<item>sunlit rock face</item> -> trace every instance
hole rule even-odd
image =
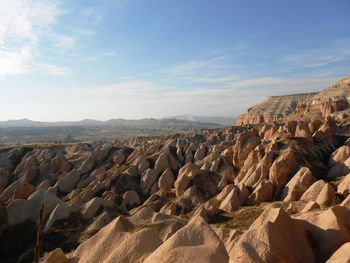
[[[350,125],[346,118],[340,120],[324,106],[324,112],[319,111],[319,118],[282,121],[286,118],[307,109],[295,104],[295,95],[288,97],[274,97],[272,105],[281,104],[282,116],[265,123],[268,119],[253,121],[257,125],[244,125],[178,134],[134,138],[122,143],[77,143],[46,145],[12,146],[0,149],[0,258],[15,261],[21,258],[30,262],[33,258],[32,250],[37,236],[37,223],[41,222],[43,235],[42,262],[266,262],[346,262],[349,257],[348,246],[350,239],[350,140],[346,130]],[[335,87],[332,94],[344,94],[339,91],[348,82],[344,81]],[[303,94],[303,99],[318,95]]]

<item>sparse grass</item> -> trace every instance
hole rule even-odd
[[[213,224],[219,227],[229,228],[241,230],[243,231],[248,229],[253,222],[254,222],[256,218],[260,216],[263,211],[263,209],[259,206],[246,206],[248,207],[243,207],[239,210],[235,212],[229,213],[219,214],[216,218],[212,219],[214,220]]]

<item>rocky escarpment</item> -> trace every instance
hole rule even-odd
[[[0,257],[3,262],[28,262],[32,261],[37,225],[42,210],[43,225],[42,262],[49,262],[186,262],[321,262],[333,257],[345,257],[341,253],[350,241],[350,183],[350,144],[348,137],[336,135],[344,125],[329,117],[324,120],[309,122],[295,122],[233,127],[157,137],[142,137],[128,140],[124,145],[100,142],[6,147],[0,150],[0,231]]]
[[[281,120],[282,119],[293,112],[297,108],[298,104],[302,102],[307,101],[318,93],[305,93],[303,94],[296,94],[281,96],[272,96],[263,102],[251,108],[244,114],[239,116],[236,121],[237,125],[252,124],[267,123]]]
[[[281,121],[285,122],[293,120],[305,120],[310,121],[314,119],[321,119],[331,115],[339,120],[346,120],[350,115],[350,77],[348,77],[339,81],[330,87],[320,92],[316,93],[299,94],[282,96],[274,96],[269,98],[265,101],[249,109],[247,113],[243,114],[237,118],[237,125],[265,123],[276,121]]]

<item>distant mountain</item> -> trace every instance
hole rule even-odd
[[[116,119],[112,119],[105,121],[101,121],[90,119],[86,119],[79,121],[48,122],[41,122],[24,119],[16,120],[0,121],[0,128],[10,128],[29,127],[33,128],[40,127],[64,127],[71,126],[94,127],[110,127],[123,128],[146,129],[193,129],[216,128],[221,127],[220,124],[208,122],[192,120],[172,118],[160,119],[148,118],[136,120]]]
[[[175,118],[181,120],[185,120],[198,122],[215,123],[226,126],[227,125],[231,125],[235,122],[235,118],[234,116],[230,117],[216,116],[202,116],[190,115],[186,114],[184,115],[174,116],[171,118]]]

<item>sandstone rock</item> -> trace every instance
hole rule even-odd
[[[122,165],[126,160],[126,156],[124,155],[122,151],[118,151],[118,152],[113,158],[114,163],[118,165]]]
[[[166,169],[161,175],[158,181],[158,185],[159,189],[161,189],[168,190],[174,187],[174,183],[175,179],[173,174],[171,170],[170,169]]]
[[[322,189],[326,184],[323,180],[318,180],[309,187],[304,193],[301,197],[300,200],[305,201],[316,201],[317,198]]]
[[[349,254],[350,248],[350,242],[347,242],[338,249],[326,262],[327,263],[340,263],[344,262],[345,263],[349,263],[350,261],[350,252]]]
[[[137,167],[133,165],[129,166],[125,171],[125,173],[131,177],[138,177],[140,175],[139,171]]]
[[[222,202],[219,208],[228,212],[232,212],[238,210],[241,204],[240,196],[239,195],[239,191],[238,187],[235,187],[226,197]]]
[[[27,199],[32,193],[36,191],[35,187],[28,183],[20,183],[16,185],[14,189],[13,199]]]
[[[140,173],[141,174],[146,170],[151,167],[150,166],[150,165],[148,161],[144,156],[140,156],[137,160],[136,159],[135,166],[137,166]]]
[[[103,199],[99,197],[95,197],[85,204],[83,208],[82,207],[82,212],[83,218],[88,219],[89,219],[93,218],[100,209],[108,206],[108,203]]]
[[[176,158],[172,155],[169,149],[168,149],[166,150],[165,150],[160,154],[155,162],[155,166],[154,168],[158,173],[162,173],[163,172],[167,169],[176,170],[180,165]]]
[[[312,141],[312,135],[309,129],[307,124],[305,122],[301,121],[299,121],[297,127],[296,125],[295,137],[299,137],[307,139],[308,141]]]
[[[42,206],[44,207],[43,212],[43,218],[45,219],[49,213],[51,213],[54,208],[60,203],[63,203],[60,199],[48,191],[40,189],[35,192],[29,196],[27,200],[21,199],[17,199],[13,201],[7,206],[7,210],[8,218],[9,225],[13,225],[24,222],[24,221],[29,220],[36,221],[39,215],[39,212]]]
[[[98,231],[104,227],[112,221],[115,217],[111,214],[106,211],[100,215],[95,218],[93,222],[88,228],[87,230],[90,231]]]
[[[136,205],[136,206],[140,204],[141,203],[140,199],[138,195],[135,191],[126,191],[123,196],[123,200],[122,204],[126,207],[131,207]]]
[[[315,261],[312,249],[305,234],[305,229],[302,224],[295,220],[290,218],[286,212],[279,208],[275,208],[264,212],[251,226],[248,231],[244,233],[232,250],[230,254],[232,257],[232,262],[313,262]]]
[[[42,263],[76,263],[78,262],[78,258],[67,258],[61,248],[57,248],[51,252],[39,261]]]
[[[280,155],[273,163],[269,171],[269,178],[272,184],[274,185],[275,189],[275,194],[278,194],[281,189],[282,189],[292,176],[295,171],[298,164],[295,155],[290,148],[286,150],[280,153]]]
[[[345,162],[341,162],[337,163],[331,168],[326,176],[327,178],[331,179],[335,179],[339,177],[344,176],[349,173],[350,173],[350,158],[348,158]]]
[[[176,232],[145,259],[144,263],[156,262],[160,259],[165,262],[203,262],[201,263],[210,262],[228,262],[228,256],[224,246],[210,226],[200,217],[194,217],[187,225]]]
[[[112,262],[112,260],[107,260],[111,254],[114,249],[118,248],[121,244],[124,238],[128,236],[129,234],[134,228],[133,224],[128,220],[120,215],[119,217],[114,220],[102,229],[96,234],[92,237],[81,244],[79,246],[74,253],[74,256],[79,258],[79,262]]]
[[[335,199],[335,192],[333,187],[328,183],[326,185],[325,184],[317,197],[316,201],[321,207],[323,206],[327,206],[333,203]]]
[[[350,209],[350,195],[348,195],[347,198],[344,199],[340,205],[341,206],[345,207],[349,209]]]
[[[174,184],[176,192],[176,196],[180,196],[184,193],[188,186],[191,180],[190,178],[199,173],[200,173],[200,171],[199,167],[191,163],[188,163],[182,167],[179,171],[177,179]]]
[[[55,186],[58,187],[59,190],[63,192],[68,193],[74,189],[77,185],[80,179],[80,172],[74,169],[68,173],[58,180]]]
[[[153,169],[146,169],[142,175],[142,176],[140,184],[140,187],[143,193],[144,194],[148,194],[150,191],[154,183],[157,181],[158,177],[158,173]]]
[[[335,152],[333,152],[329,162],[330,165],[333,166],[338,163],[345,162],[350,156],[350,146],[346,145],[339,147]]]
[[[262,180],[253,192],[249,197],[248,202],[250,204],[258,204],[262,202],[264,202],[271,201],[273,197],[273,187],[272,183],[267,180]]]
[[[301,211],[301,213],[305,213],[316,210],[320,209],[320,207],[318,203],[314,201],[309,201]]]
[[[350,234],[349,230],[350,224],[350,210],[344,207],[338,206],[334,206],[321,213],[316,214],[306,214],[304,217],[300,218],[309,223],[305,225],[309,234],[309,238],[311,242],[317,242],[318,246],[318,255],[321,261],[328,258],[343,244],[350,241]]]
[[[241,167],[251,151],[260,143],[260,139],[255,133],[251,132],[245,132],[238,135],[236,145],[235,143],[233,154],[233,165],[239,168]]]
[[[345,197],[347,197],[350,193],[350,174],[349,174],[345,176],[338,186],[337,191],[340,194]]]
[[[225,186],[222,190],[216,197],[217,200],[219,201],[223,201],[227,196],[232,191],[235,186],[232,184],[228,184],[230,185]]]
[[[82,174],[84,174],[90,171],[95,166],[96,160],[96,154],[93,152],[89,154],[88,158],[84,161],[83,161],[78,170]]]
[[[293,177],[287,184],[283,189],[281,194],[281,198],[286,201],[295,201],[299,200],[304,193],[316,180],[309,169],[306,167],[302,167]]]
[[[63,203],[60,203],[54,208],[47,220],[44,227],[43,232],[48,232],[54,224],[55,222],[59,220],[68,218],[72,211],[68,206]]]
[[[203,159],[204,158],[206,153],[206,149],[204,145],[201,145],[197,151],[196,152],[194,156],[194,160],[195,162]]]

